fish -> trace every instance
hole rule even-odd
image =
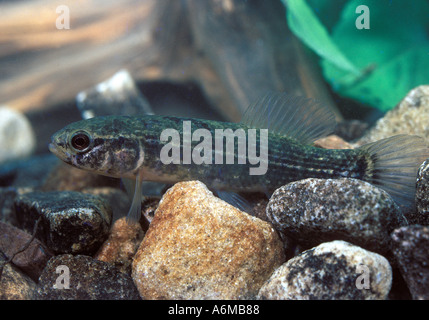
[[[199,180],[217,192],[220,197],[229,202],[245,208],[245,203],[237,194],[244,192],[264,192],[268,196],[276,189],[291,182],[308,178],[336,179],[343,178],[361,179],[387,191],[401,208],[413,208],[418,168],[429,156],[429,152],[424,139],[418,136],[401,134],[368,144],[355,149],[324,149],[313,146],[313,142],[332,133],[336,125],[335,116],[329,109],[313,99],[293,96],[285,93],[268,93],[250,105],[239,123],[180,117],[153,115],[125,116],[100,116],[71,123],[51,136],[49,150],[66,163],[78,168],[106,176],[134,180],[134,193],[132,203],[126,218],[130,221],[137,221],[141,218],[142,184],[144,180],[173,184],[180,181]],[[224,135],[221,140],[216,140],[220,131],[234,134],[229,142]],[[240,145],[239,133],[244,133],[245,144]],[[227,142],[225,146],[213,148],[220,141]],[[251,174],[252,170],[261,169],[255,174]],[[176,157],[171,156],[177,151]]]

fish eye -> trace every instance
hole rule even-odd
[[[79,152],[84,152],[88,150],[91,144],[92,139],[88,133],[82,131],[78,132],[77,132],[72,135],[70,141],[72,148]]]

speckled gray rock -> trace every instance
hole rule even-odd
[[[106,200],[98,196],[76,192],[32,192],[18,196],[15,200],[15,208],[18,221],[23,229],[32,232],[34,225],[39,217],[41,218],[36,235],[36,237],[42,241],[53,251],[57,253],[71,253],[75,254],[80,253],[89,254],[95,252],[107,237],[112,218],[112,212]]]
[[[409,218],[411,224],[429,225],[429,160],[426,160],[420,167],[418,173],[418,177],[416,187],[416,210],[415,214],[411,214]]]
[[[407,224],[405,219],[388,194],[382,190],[362,181],[354,179],[319,179],[312,178],[304,180],[293,182],[278,189],[274,192],[267,206],[267,214],[275,228],[308,247],[317,245],[323,242],[335,240],[345,240],[374,252],[384,253],[389,251],[390,233],[396,228]]]
[[[261,288],[258,295],[258,299],[289,300],[361,300],[386,299],[391,288],[392,278],[392,270],[387,260],[382,256],[343,241],[335,241],[324,243],[301,254],[289,260],[274,272],[270,278]]]
[[[429,227],[427,226],[413,225],[396,229],[392,234],[392,249],[398,262],[402,275],[407,284],[413,299],[420,300],[429,300]]]
[[[429,142],[429,128],[427,124],[429,123],[429,85],[422,85],[410,91],[400,103],[393,109],[386,113],[386,115],[382,118],[360,139],[356,143],[357,146],[383,139],[399,134],[408,134],[419,135]]]
[[[110,264],[105,262],[95,260],[88,256],[79,255],[75,256],[69,255],[59,255],[49,260],[48,264],[39,279],[37,290],[37,298],[40,300],[139,300],[140,298],[137,290],[130,276],[120,272],[117,268]]]

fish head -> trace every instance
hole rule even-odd
[[[131,117],[115,116],[108,116],[106,117],[97,117],[72,123],[55,133],[52,137],[49,146],[49,150],[64,162],[78,168],[100,174],[112,177],[125,178],[133,178],[144,161],[144,150],[136,137],[129,133]]]

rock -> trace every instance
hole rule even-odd
[[[334,131],[334,135],[338,136],[346,141],[352,141],[362,137],[367,129],[368,129],[368,124],[359,120],[344,120],[340,122],[339,122],[336,127]]]
[[[420,167],[418,172],[418,176],[416,186],[416,214],[410,214],[409,220],[410,224],[429,225],[429,160],[426,160]]]
[[[10,187],[6,187],[4,188],[0,188],[0,221],[12,224],[16,224],[16,220],[15,215],[13,204],[14,204],[15,197],[17,196],[18,192],[16,188]]]
[[[114,265],[122,272],[129,274],[131,273],[131,266],[132,260],[143,238],[144,233],[139,223],[127,223],[125,216],[115,222],[112,227],[108,239],[103,244],[97,253],[94,258],[98,260],[107,262]]]
[[[87,188],[82,190],[81,192],[90,194],[101,197],[106,200],[109,204],[112,210],[112,221],[115,221],[121,218],[126,216],[128,212],[131,205],[131,201],[128,195],[123,191],[119,189],[110,187],[99,187],[95,188]]]
[[[28,158],[6,163],[0,166],[0,180],[6,179],[5,180],[4,186],[9,186],[19,188],[32,188],[34,189],[39,188],[43,185],[51,170],[58,164],[59,160],[52,154],[44,154],[42,155],[36,155]]]
[[[392,270],[387,260],[382,256],[343,241],[334,241],[332,242],[324,243],[301,254],[289,260],[276,270],[260,290],[258,295],[258,299],[289,300],[365,300],[386,299],[390,291],[392,279]]]
[[[245,299],[254,298],[263,283],[284,260],[282,244],[277,234],[270,224],[249,215],[239,210],[216,197],[199,181],[177,183],[167,191],[160,202],[154,218],[134,258],[132,269],[132,275],[142,298],[147,299]]]
[[[342,139],[342,138],[335,135],[331,135],[317,140],[314,143],[315,146],[320,148],[329,149],[353,149],[352,145]]]
[[[429,121],[429,85],[423,85],[411,90],[403,100],[393,109],[386,113],[384,117],[378,120],[374,127],[371,128],[362,138],[357,141],[356,145],[358,146],[393,136],[399,134],[409,134],[421,136],[429,143],[429,128],[427,124]]]
[[[0,154],[0,163],[15,160],[29,156],[33,153],[36,145],[34,132],[28,119],[22,114],[5,106],[0,106],[0,150],[3,150]]]
[[[133,80],[132,77],[127,70],[120,70],[110,78],[85,91],[80,92],[76,97],[77,106],[84,120],[90,118],[97,116],[112,115],[125,115],[148,114],[154,114],[149,103],[139,90]]]
[[[36,287],[36,283],[27,276],[21,272],[15,267],[11,263],[4,264],[7,259],[0,253],[0,300],[31,300],[35,298]]]
[[[144,231],[146,232],[155,215],[156,210],[158,207],[160,200],[160,198],[154,197],[145,197],[142,202],[142,216],[145,217],[139,221],[142,222],[143,220],[142,226]]]
[[[18,221],[24,230],[31,232],[37,219],[41,218],[36,237],[46,244],[50,249],[56,253],[71,253],[75,254],[80,253],[90,254],[95,252],[107,237],[111,222],[112,216],[112,212],[106,200],[97,196],[70,191],[54,192],[32,192],[18,196],[15,201],[15,208]]]
[[[11,225],[0,222],[0,250],[4,255],[6,259],[10,259],[13,255],[28,245],[28,247],[23,251],[15,255],[11,262],[36,282],[47,262],[52,256],[52,254],[46,246],[36,239],[33,239],[30,244],[31,235]]]
[[[398,262],[401,273],[407,285],[414,300],[429,300],[429,254],[428,250],[429,246],[429,226],[411,225],[413,226],[402,227],[395,230],[392,234],[392,250]]]
[[[363,181],[352,179],[320,179],[311,178],[287,184],[274,192],[267,207],[267,215],[277,230],[284,233],[307,247],[311,247],[327,241],[338,240],[344,240],[360,246],[366,249],[384,254],[390,250],[390,234],[395,228],[406,225],[406,220],[392,200],[386,192]]]
[[[131,277],[121,272],[116,268],[108,263],[95,260],[91,257],[80,255],[74,256],[66,254],[57,256],[49,260],[48,264],[40,277],[37,289],[37,298],[40,300],[136,300],[140,299],[138,292],[132,281]]]

